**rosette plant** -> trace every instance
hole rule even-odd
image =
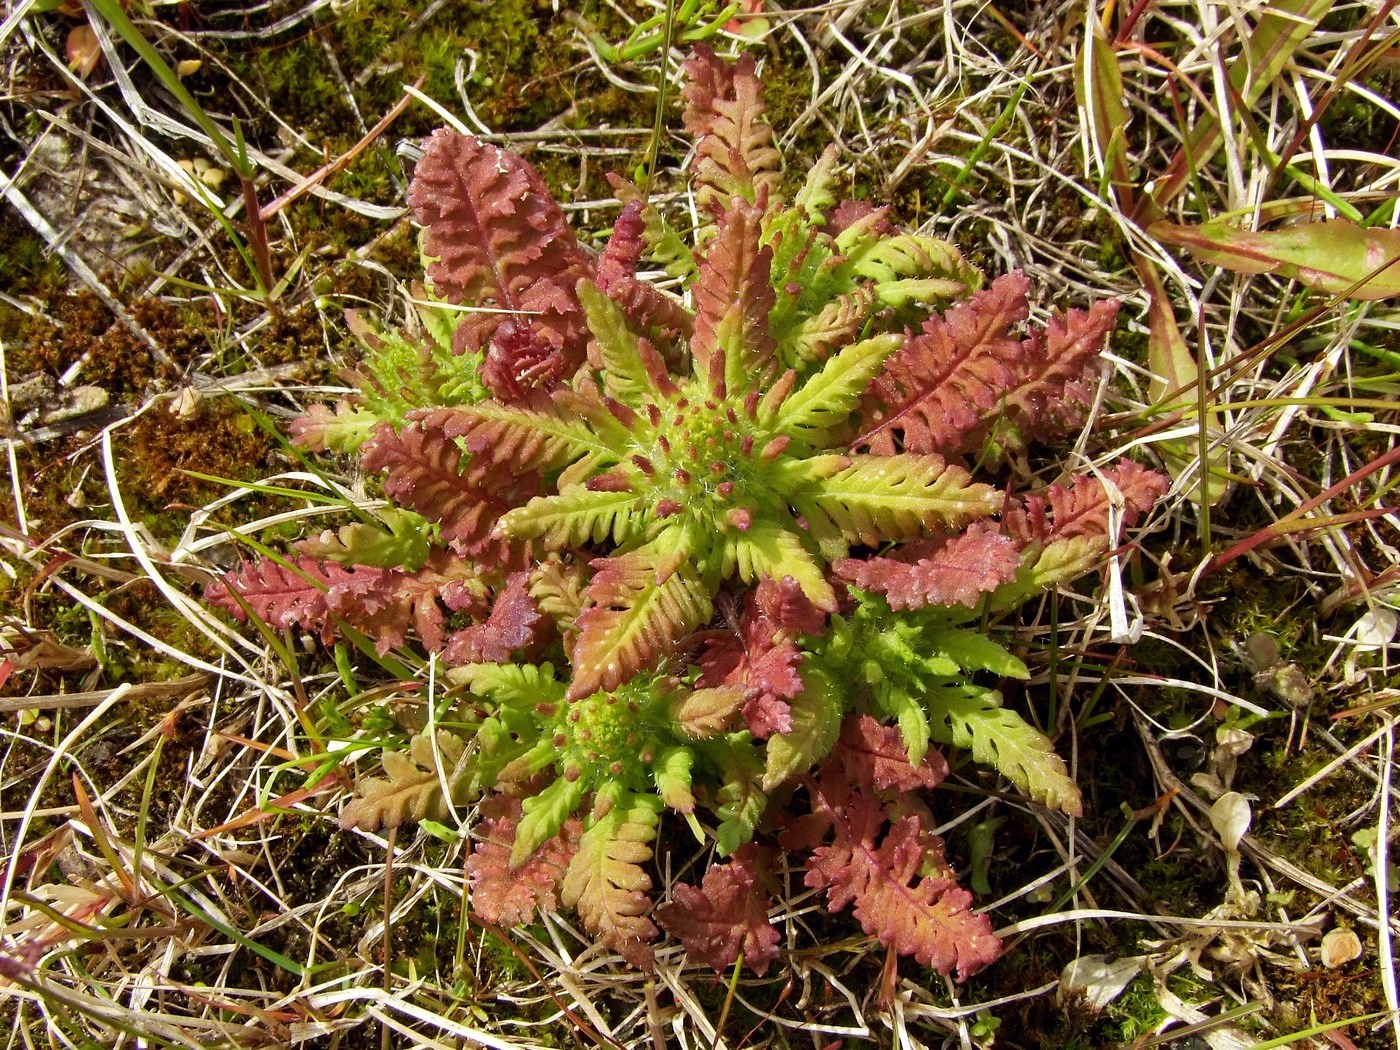
[[[416,644],[447,666],[454,704],[433,725],[383,753],[383,777],[362,777],[341,822],[373,828],[475,808],[469,869],[474,913],[494,923],[525,923],[539,911],[570,907],[605,946],[648,966],[661,922],[697,960],[767,970],[779,938],[767,919],[769,870],[779,849],[805,856],[805,881],[896,951],[963,976],[997,957],[1001,945],[948,864],[925,793],[948,776],[948,747],[993,767],[1037,803],[1078,814],[1081,797],[1050,741],[1001,700],[997,680],[1030,676],[1001,620],[1028,599],[1091,572],[1165,489],[1162,477],[1129,461],[1018,497],[972,470],[1082,425],[1117,305],[1108,301],[1028,327],[1028,280],[1012,273],[982,288],[980,275],[945,241],[895,229],[885,209],[834,197],[834,150],[824,155],[789,201],[751,58],[732,66],[700,50],[687,62],[683,120],[696,143],[691,186],[700,225],[684,237],[624,179],[613,183],[625,205],[600,255],[583,249],[538,174],[520,157],[463,134],[435,133],[416,169],[409,200],[423,228],[428,282],[418,328],[385,332],[352,318],[366,352],[355,398],[306,412],[293,435],[308,450],[356,451],[390,503],[352,524],[301,543],[294,558],[260,558],[226,574],[206,595],[230,611],[410,655]],[[700,885],[676,884],[657,906],[649,868],[662,819],[680,820],[714,855]],[[647,256],[668,276],[655,284],[638,269]]]

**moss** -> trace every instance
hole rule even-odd
[[[0,285],[13,295],[31,297],[44,303],[61,291],[67,285],[67,274],[62,259],[48,251],[44,241],[33,232],[14,210],[7,206],[0,209]],[[10,342],[15,334],[10,328],[18,318],[0,322],[0,338]],[[11,312],[5,310],[0,317]]]

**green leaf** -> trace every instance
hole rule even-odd
[[[1000,510],[1004,495],[989,485],[972,482],[964,469],[948,466],[939,456],[905,453],[895,456],[851,455],[849,467],[814,485],[806,495],[853,541],[876,547],[884,543],[915,538],[930,530],[946,526],[956,528]]]
[[[954,660],[964,672],[988,671],[1003,677],[1011,677],[1024,680],[1030,677],[1029,671],[1025,664],[988,636],[967,629],[951,627],[924,631],[923,637],[928,645]]]
[[[875,281],[876,294],[887,304],[898,308],[909,302],[929,303],[972,291],[980,282],[980,274],[968,264],[954,246],[938,238],[915,234],[902,234],[882,237],[851,253],[848,267],[855,276]]]
[[[564,685],[555,679],[553,665],[546,663],[540,665],[480,663],[451,668],[447,673],[454,683],[466,686],[473,694],[494,700],[499,705],[533,711],[540,702],[562,702],[564,698]]]
[[[721,856],[728,856],[751,839],[766,806],[767,797],[761,787],[764,771],[751,745],[749,733],[738,733],[707,750],[719,770],[720,788],[717,795],[719,823],[717,830],[716,849]]]
[[[548,738],[538,738],[539,727],[531,717],[522,711],[508,709],[482,720],[474,735],[474,748],[467,769],[469,778],[465,788],[468,797],[475,796],[506,781],[522,780],[550,766],[557,758],[557,750]]]
[[[756,585],[764,576],[780,581],[786,576],[792,576],[815,606],[830,611],[836,608],[835,592],[827,580],[822,566],[805,547],[795,524],[788,527],[768,520],[760,519],[753,522],[748,530],[731,532],[724,538],[722,550],[723,563],[722,574],[728,575],[731,563],[745,582]]]
[[[1245,274],[1269,273],[1296,279],[1306,286],[1326,293],[1364,300],[1380,300],[1400,295],[1400,229],[1366,228],[1345,220],[1335,219],[1270,231],[1250,232],[1217,220],[1194,227],[1158,222],[1148,228],[1148,234],[1165,243],[1183,248],[1200,262]]]
[[[810,448],[823,448],[829,444],[829,432],[848,421],[870,383],[883,367],[885,360],[905,342],[903,334],[891,333],[848,344],[778,406],[772,429],[803,441]]]
[[[572,780],[561,776],[535,795],[525,798],[522,805],[523,814],[518,824],[509,862],[511,869],[519,868],[535,851],[543,843],[557,834],[567,819],[574,814],[583,798],[585,786],[582,778]]]
[[[694,754],[688,747],[677,746],[664,749],[656,758],[652,766],[652,774],[660,797],[665,804],[678,812],[689,813],[694,811],[695,799],[691,789]]]
[[[883,305],[896,310],[903,310],[911,307],[950,301],[968,292],[968,285],[964,282],[943,278],[908,278],[874,283],[873,287],[878,301]]]
[[[386,421],[378,412],[370,408],[354,407],[342,400],[334,406],[315,404],[308,407],[306,413],[293,423],[291,430],[294,444],[314,450],[324,449],[344,454],[355,454],[370,438],[381,423]]]
[[[635,537],[640,526],[639,513],[644,510],[640,496],[633,492],[593,491],[578,485],[552,496],[533,497],[526,506],[513,509],[502,516],[496,527],[500,535],[510,538],[539,538],[551,549],[560,550],[609,540],[620,545]]]
[[[524,747],[538,728],[537,723],[519,724],[502,742],[503,746],[493,749],[487,747],[483,741],[481,759],[474,765],[473,772],[479,772],[482,786],[495,786],[502,783],[521,783],[553,766],[559,758],[559,752],[551,737],[545,736],[535,740],[529,747]]]
[[[896,720],[907,749],[907,755],[911,765],[917,766],[926,755],[931,737],[931,729],[927,712],[923,704],[901,689],[893,688],[882,689],[878,685],[873,691],[882,712]]]
[[[1121,70],[1115,49],[1101,21],[1091,16],[1089,29],[1076,70],[1076,93],[1101,170],[1112,185],[1124,210],[1130,212],[1133,189],[1125,142],[1125,131],[1131,119],[1124,103],[1124,88]]]
[[[1022,553],[1023,560],[1015,579],[997,588],[990,596],[989,605],[995,612],[1018,607],[1029,597],[1077,579],[1097,566],[1105,557],[1108,547],[1106,538],[1099,536],[1074,536],[1051,541],[1038,552]]]
[[[429,819],[423,819],[418,822],[418,826],[426,833],[439,840],[450,844],[460,840],[461,834],[457,829],[437,821]]]
[[[794,198],[795,207],[805,211],[811,221],[823,215],[836,201],[833,189],[834,172],[840,151],[833,142],[826,146],[818,160],[809,170],[802,186]]]
[[[766,742],[765,768],[760,784],[763,791],[770,792],[793,775],[804,772],[823,759],[830,751],[839,736],[843,711],[843,688],[817,667],[803,667],[802,676],[805,689],[790,702],[792,726],[788,733],[772,735]]]
[[[637,336],[629,327],[626,316],[618,305],[600,291],[593,282],[585,279],[579,282],[577,293],[603,363],[602,375],[605,393],[632,407],[639,407],[645,394],[651,392],[651,382],[643,363]]]
[[[393,507],[384,507],[374,513],[388,531],[368,522],[357,522],[346,525],[335,531],[326,530],[319,536],[302,541],[299,545],[299,552],[318,559],[383,568],[397,568],[407,572],[415,572],[425,564],[431,551],[430,538],[433,529],[427,519],[411,511]]]
[[[1000,693],[974,686],[943,686],[930,689],[925,697],[933,739],[942,743],[970,750],[975,761],[990,764],[1035,800],[1073,816],[1082,815],[1082,795],[1049,740],[1014,711],[1002,707]]]

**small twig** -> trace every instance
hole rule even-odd
[[[262,207],[259,213],[261,220],[267,221],[288,205],[308,193],[344,168],[380,136],[402,114],[413,99],[413,95],[406,92],[403,98],[371,129],[353,146],[342,155],[301,180],[284,193]],[[420,88],[425,80],[425,75],[419,77],[413,86],[414,90]]]

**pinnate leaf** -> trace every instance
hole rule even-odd
[[[803,691],[804,683],[798,669],[803,657],[792,640],[795,632],[783,626],[767,611],[788,612],[782,597],[784,585],[795,587],[795,582],[788,576],[781,586],[769,578],[747,594],[738,634],[729,633],[708,639],[698,661],[701,671],[701,686],[736,688],[742,700],[745,724],[756,739],[766,739],[776,733],[787,733],[793,728],[789,701]]]
[[[442,428],[443,416],[440,412],[413,421],[397,432],[387,425],[380,426],[362,451],[363,466],[371,472],[384,471],[383,490],[396,502],[441,525],[441,540],[461,552],[481,554],[492,544],[495,522],[514,502],[528,498],[528,493],[538,488],[538,479],[526,474],[496,480],[496,485],[481,484],[487,480],[479,471],[473,474],[463,470],[463,450]]]
[[[627,202],[615,223],[613,231],[598,261],[597,288],[619,307],[636,331],[647,334],[654,340],[659,340],[668,351],[679,336],[690,336],[694,320],[683,305],[650,282],[637,277],[637,267],[647,243],[647,210],[638,198]],[[586,309],[592,310],[580,284],[580,297]],[[590,315],[590,326],[597,336],[597,325]]]
[[[772,247],[760,246],[762,210],[756,206],[737,201],[720,219],[718,233],[700,264],[698,278],[691,291],[697,308],[690,347],[697,376],[709,376],[715,369],[715,356],[724,354],[724,382],[730,390],[760,389],[777,374],[776,343],[769,330],[768,319],[776,299],[770,283]]]
[[[369,438],[380,421],[379,416],[374,412],[342,400],[333,405],[313,404],[291,422],[287,431],[293,443],[309,451],[332,451],[346,453],[357,451]]]
[[[544,842],[557,836],[568,819],[573,816],[584,796],[585,786],[582,780],[559,777],[541,790],[525,798],[522,804],[522,815],[517,824],[515,838],[510,854],[509,867],[513,870],[518,869]]]
[[[778,628],[783,628],[798,634],[818,634],[824,629],[826,622],[826,612],[815,605],[808,597],[798,582],[789,576],[779,579],[769,577],[760,580],[754,592],[754,602],[759,612]]]
[[[864,715],[849,718],[830,757],[805,783],[812,802],[812,814],[794,823],[784,838],[789,846],[803,849],[828,840],[812,850],[804,882],[809,888],[825,890],[829,907],[834,913],[852,905],[863,928],[896,951],[946,974],[956,968],[962,978],[999,957],[1001,947],[986,917],[969,912],[970,894],[958,887],[944,856],[941,840],[926,825],[922,810],[907,805],[908,791],[938,783],[948,770],[940,759],[927,758],[917,766],[908,763],[901,733]]]
[[[843,559],[832,565],[835,575],[864,590],[882,593],[892,610],[912,609],[930,605],[974,607],[984,594],[1014,578],[1020,563],[1020,551],[1009,537],[978,521],[959,534],[939,536],[925,541],[916,541],[886,557],[877,556],[864,559]]]
[[[419,515],[399,508],[385,507],[376,512],[379,524],[361,521],[348,524],[335,531],[325,530],[319,536],[300,541],[296,546],[301,554],[318,559],[411,571],[418,569],[428,560],[430,549],[428,522]]]
[[[684,124],[695,140],[696,155],[694,185],[696,200],[703,211],[716,204],[726,207],[735,195],[756,203],[762,192],[776,192],[781,178],[781,158],[772,145],[773,132],[765,117],[765,107],[752,55],[745,55],[734,65],[721,61],[710,49],[697,47],[685,64],[686,84],[682,92]]]
[[[562,887],[562,902],[576,911],[588,930],[634,965],[647,970],[653,961],[650,943],[658,931],[647,917],[651,879],[640,866],[651,859],[661,802],[656,796],[632,794],[613,783],[600,790],[593,817],[579,840],[579,848],[570,862]]]
[[[587,590],[592,605],[577,617],[578,635],[572,651],[574,678],[569,693],[571,699],[581,698],[599,689],[612,689],[675,650],[676,641],[709,619],[712,607],[710,589],[686,559],[690,552],[682,545],[679,530],[670,529],[648,545],[631,552],[593,561],[595,575]]]
[[[658,919],[668,931],[679,938],[692,959],[720,971],[727,969],[742,955],[745,965],[761,977],[777,956],[778,932],[767,919],[769,898],[756,872],[757,848],[750,844],[738,850],[727,863],[712,865],[706,870],[700,887],[678,882],[673,888],[673,902],[658,909]]]
[[[489,615],[485,621],[454,633],[443,652],[443,658],[448,664],[507,663],[514,653],[543,641],[547,634],[549,624],[528,592],[529,572],[520,571],[510,575],[505,586],[497,594]]]
[[[644,394],[651,392],[652,383],[642,357],[639,336],[630,329],[622,309],[589,280],[579,282],[578,293],[594,338],[593,354],[601,368],[604,393],[629,405],[639,405]]]
[[[556,908],[558,887],[576,850],[583,823],[577,819],[566,820],[558,834],[544,842],[519,867],[511,868],[509,861],[521,815],[521,800],[516,796],[497,793],[484,798],[477,809],[482,822],[464,866],[471,889],[472,912],[484,921],[503,927],[511,927],[528,923],[539,913],[551,912]]]
[[[1129,528],[1171,487],[1166,477],[1125,459],[1113,468],[1102,470],[1099,476],[1077,475],[1069,486],[1051,485],[1044,494],[1027,497],[1020,505],[1013,506],[1005,516],[1007,531],[1024,550],[1023,564],[1015,580],[998,589],[993,598],[994,607],[1008,609],[1038,591],[1068,583],[1094,568],[1120,539],[1113,529],[1116,523]],[[1115,520],[1115,501],[1120,509]]]
[[[949,771],[946,759],[936,751],[929,752],[916,764],[910,762],[902,733],[894,727],[883,724],[868,714],[848,717],[841,726],[839,738],[823,766],[823,775],[839,774],[840,779],[856,788],[902,792],[936,788],[947,776]]]
[[[845,689],[820,670],[810,670],[803,674],[804,689],[788,703],[789,728],[768,738],[765,750],[765,766],[760,785],[765,792],[771,792],[791,777],[807,771],[830,752],[841,731]]]
[[[538,665],[518,663],[479,663],[454,667],[448,672],[451,680],[466,687],[475,695],[494,700],[497,704],[528,710],[540,703],[564,700],[564,687],[555,677],[553,665],[546,663]]]
[[[641,526],[641,512],[646,509],[641,497],[628,488],[593,490],[582,485],[576,485],[556,495],[534,497],[526,506],[513,509],[500,518],[498,529],[502,535],[512,538],[532,537],[540,539],[550,550],[564,550],[609,540],[621,544],[635,537]]]
[[[844,424],[857,406],[874,376],[880,372],[886,360],[904,340],[898,334],[886,334],[847,344],[778,407],[773,429],[805,442],[811,449],[828,447],[831,433]]]
[[[1017,382],[1024,347],[1009,329],[1028,316],[1027,291],[1030,283],[1023,273],[1017,272],[997,278],[989,288],[923,324],[922,332],[886,361],[884,371],[871,385],[859,414],[860,433],[853,445],[869,447],[876,454],[888,455],[897,451],[954,453],[971,446],[968,436]]]
[[[438,765],[431,738],[423,734],[414,735],[406,751],[385,750],[382,758],[385,778],[361,778],[356,785],[356,797],[341,811],[340,824],[345,829],[377,830],[426,819],[442,820],[450,814],[443,788],[444,782],[452,793],[455,805],[464,802],[466,779],[463,775],[463,766],[467,753],[465,743],[454,734],[438,730],[435,738],[442,765]]]
[[[921,829],[917,817],[904,815],[885,831],[885,814],[877,800],[858,793],[841,813],[833,812],[834,843],[815,850],[804,881],[811,888],[826,890],[829,908],[835,913],[854,903],[854,914],[865,930],[902,955],[907,955],[945,975],[956,969],[962,979],[998,958],[1002,947],[986,916],[970,912],[971,894],[956,885],[936,838]],[[933,861],[942,869],[930,874],[921,873]]]
[[[538,378],[543,381],[567,378],[583,360],[588,332],[574,291],[578,280],[592,271],[587,258],[538,173],[518,155],[444,129],[433,133],[415,170],[408,201],[425,228],[424,251],[432,260],[427,269],[438,295],[448,301],[487,309],[464,315],[454,334],[454,349],[461,354],[486,349],[489,362],[494,356],[507,380],[522,374],[513,358],[526,348],[526,357],[543,352],[557,355]],[[492,384],[497,397],[513,393]]]
[[[1103,346],[1116,321],[1119,305],[1116,300],[1104,300],[1094,303],[1088,311],[1073,309],[1053,315],[1043,331],[1033,330],[1025,341],[1018,383],[1005,393],[1004,421],[988,421],[984,429],[995,432],[1003,444],[1011,444],[1008,424],[1024,439],[1042,439],[1067,433],[1078,425],[1093,398],[1093,390]]]
[[[321,633],[323,641],[329,642],[334,636],[325,594],[339,581],[353,577],[354,570],[333,566],[323,567],[312,558],[300,558],[293,567],[271,559],[259,559],[230,572],[205,588],[204,599],[211,604],[224,609],[240,622],[246,621],[249,609],[262,620],[282,630],[294,626]],[[363,578],[376,584],[382,579],[384,570],[366,570]]]
[[[540,562],[534,569],[530,578],[529,593],[541,611],[552,618],[561,631],[572,633],[575,629],[576,619],[586,604],[586,569],[581,565],[552,558]]]
[[[723,573],[728,575],[732,566],[742,580],[753,584],[764,578],[794,580],[807,598],[815,607],[831,612],[836,606],[835,593],[819,561],[805,545],[800,532],[794,527],[786,527],[770,520],[758,520],[745,530],[732,532],[724,538],[721,550]]]
[[[801,493],[853,542],[876,546],[894,540],[911,539],[944,526],[957,527],[998,512],[1005,497],[990,485],[973,482],[965,469],[947,465],[941,456],[906,454],[896,456],[858,455],[849,457],[849,466]]]
[[[938,238],[913,234],[900,234],[872,239],[851,248],[849,268],[855,276],[871,279],[877,299],[885,305],[899,310],[911,305],[945,301],[976,287],[981,277],[954,246]]]
[[[992,690],[970,687],[931,687],[926,698],[933,738],[939,742],[970,750],[974,760],[994,767],[1036,801],[1073,816],[1082,815],[1082,798],[1078,787],[1069,776],[1065,764],[1046,737],[1012,710],[1001,706],[1000,694]]]
[[[699,688],[682,694],[673,702],[672,716],[682,734],[691,739],[699,740],[714,737],[730,729],[744,703],[746,690],[734,683]]]

